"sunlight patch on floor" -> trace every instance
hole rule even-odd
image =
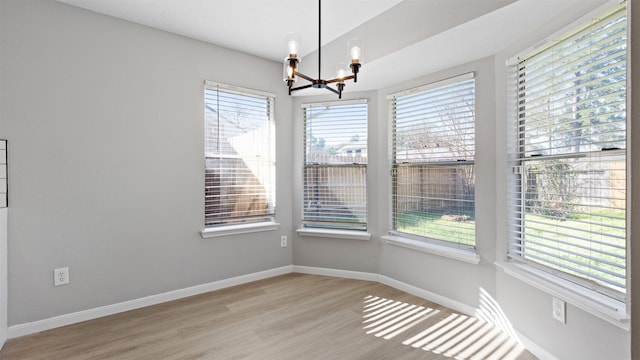
[[[415,326],[429,317],[438,313],[440,311],[429,308],[375,297],[371,297],[369,302],[365,301],[365,312],[363,322],[367,334],[372,334],[377,337],[382,337],[385,339],[390,339]]]
[[[424,329],[420,331],[419,325],[434,316],[440,314],[439,310],[375,296],[367,296],[363,303],[363,330],[368,334],[388,340],[392,339],[410,330],[414,331],[414,335],[402,341],[404,345],[461,360],[470,359],[495,359],[514,360],[526,349],[511,335],[509,330],[514,333],[506,318],[492,298],[490,298],[486,292],[482,293],[481,304],[484,308],[478,313],[485,319],[453,313],[433,323],[424,323]]]

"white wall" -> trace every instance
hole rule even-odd
[[[9,326],[25,323],[292,264],[291,247],[279,248],[280,235],[291,235],[291,154],[288,141],[291,137],[291,101],[282,85],[280,64],[72,7],[52,0],[0,1],[1,18],[2,76],[0,114],[4,136],[9,139],[11,214],[9,218]],[[277,139],[277,219],[281,225],[278,231],[207,239],[198,235],[203,225],[203,128],[203,83],[205,79],[276,93]],[[69,266],[71,284],[60,287],[52,286],[52,268]]]

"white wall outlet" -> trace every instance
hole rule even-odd
[[[53,274],[54,272],[54,286],[59,286],[69,284],[69,268],[67,267],[63,267],[65,268],[60,268],[54,269]]]
[[[564,301],[554,297],[552,303],[552,312],[553,318],[564,324],[566,323],[566,314],[565,316],[566,305]]]
[[[280,246],[284,248],[285,247],[287,247],[287,237],[286,235],[282,235],[280,241],[281,239]]]

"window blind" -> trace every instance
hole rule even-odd
[[[206,82],[204,92],[205,136],[205,226],[213,226],[264,221],[272,220],[275,213],[274,192],[275,171],[274,162],[274,124],[273,109],[274,97],[261,93],[210,82]]]
[[[535,266],[561,277],[616,298],[623,298],[626,290],[626,79],[626,59],[627,37],[626,7],[624,3],[554,41],[552,45],[519,59],[516,67],[517,79],[516,160],[513,167],[511,199],[514,206],[511,217],[510,258]]]
[[[304,140],[305,152],[304,156],[303,207],[303,226],[308,227],[354,230],[367,230],[367,189],[366,185],[367,165],[367,108],[366,101],[347,102],[311,104],[303,104],[304,122]]]
[[[392,233],[439,241],[460,247],[475,247],[475,173],[474,168],[475,146],[475,81],[473,72],[461,76],[389,96],[393,128],[392,149],[393,153],[392,174]]]

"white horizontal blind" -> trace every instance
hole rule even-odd
[[[475,79],[472,73],[389,97],[392,112],[393,130],[392,198],[392,233],[396,233],[439,241],[460,247],[475,247],[475,173],[474,168],[475,146]]]
[[[367,103],[363,101],[303,105],[304,119],[304,139],[305,145],[304,168],[303,223],[305,227],[311,227],[356,230],[367,230],[367,189],[366,185],[367,163]]]
[[[517,151],[513,168],[514,184],[511,199],[515,206],[512,214],[509,256],[605,294],[622,299],[626,290],[626,64],[627,31],[626,8],[623,3],[597,19],[557,40],[548,48],[520,59],[517,68]]]
[[[264,221],[272,220],[275,213],[274,194],[275,167],[274,162],[274,124],[273,111],[274,97],[256,93],[254,96],[250,90],[237,89],[207,82],[204,91],[205,135],[205,226],[213,226]]]

